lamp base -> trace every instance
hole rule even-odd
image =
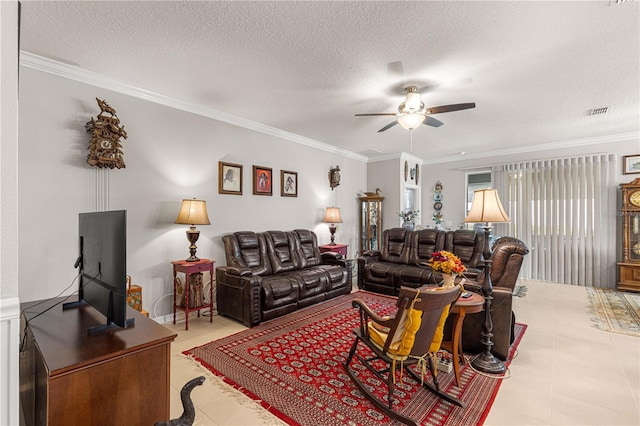
[[[493,374],[503,374],[506,372],[506,368],[503,362],[497,358],[490,352],[483,352],[475,357],[471,362],[472,367],[479,371],[486,373]]]
[[[335,233],[337,229],[337,225],[335,224],[330,224],[329,229],[331,235],[330,236],[330,241],[329,245],[333,246],[336,245],[335,240]]]
[[[191,244],[190,244],[189,248],[190,252],[190,256],[184,261],[191,262],[195,262],[201,260],[195,255],[197,248],[196,243],[199,237],[200,230],[198,230],[192,225],[186,232],[187,238]]]

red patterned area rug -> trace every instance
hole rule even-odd
[[[358,312],[351,304],[352,299],[359,298],[381,314],[392,314],[395,310],[395,298],[360,291],[321,303],[264,323],[252,328],[189,350],[184,352],[229,384],[260,403],[266,409],[287,423],[293,425],[367,425],[398,424],[379,411],[357,390],[344,370],[343,363],[354,340],[353,329],[359,326]],[[482,425],[500,388],[501,380],[478,374],[466,364],[461,367],[461,388],[456,387],[454,373],[438,373],[441,388],[465,402],[466,408],[460,408],[438,398],[404,375],[396,389],[399,411],[418,420],[424,425]],[[513,353],[526,329],[526,325],[516,324],[516,342],[511,349]],[[374,387],[385,388],[374,376],[364,379]],[[363,351],[364,345],[359,345],[359,351]]]

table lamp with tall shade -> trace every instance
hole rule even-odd
[[[503,374],[506,370],[504,363],[493,355],[491,351],[493,345],[492,338],[493,324],[491,316],[491,304],[493,291],[490,273],[492,263],[489,243],[491,227],[490,223],[498,223],[511,222],[502,206],[496,189],[483,189],[474,191],[474,196],[471,208],[468,215],[464,220],[465,223],[484,223],[483,227],[485,232],[484,238],[483,257],[484,269],[483,267],[484,278],[483,293],[485,300],[484,310],[485,318],[482,327],[482,343],[485,347],[484,351],[472,360],[471,365],[479,371],[494,374]]]
[[[189,224],[190,228],[185,232],[190,243],[189,249],[190,251],[190,256],[185,260],[188,262],[195,262],[201,260],[196,255],[196,250],[197,248],[195,244],[199,237],[200,231],[195,228],[195,225],[209,225],[210,223],[207,212],[205,200],[199,200],[195,199],[183,199],[180,211],[175,221],[176,224]]]
[[[323,222],[330,224],[329,228],[331,235],[331,241],[328,245],[336,245],[335,240],[335,233],[337,229],[336,223],[342,223],[342,221],[340,213],[340,209],[336,207],[327,207],[325,215]]]

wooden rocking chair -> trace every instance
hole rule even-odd
[[[418,383],[441,398],[460,407],[464,407],[463,402],[439,389],[434,359],[442,341],[444,324],[450,309],[455,303],[461,292],[461,286],[457,285],[448,289],[439,287],[414,289],[402,287],[397,300],[398,311],[394,317],[383,317],[375,313],[360,299],[353,300],[352,305],[360,309],[360,328],[353,331],[356,337],[344,366],[348,375],[359,390],[378,408],[391,418],[409,425],[418,425],[414,420],[401,414],[393,409],[396,370],[404,371]],[[383,401],[368,389],[372,386],[363,384],[350,366],[354,356],[364,366],[387,385],[387,402]],[[428,377],[422,377],[410,367],[417,364],[428,367],[434,384],[429,383]],[[364,343],[375,355],[371,357],[365,357],[356,352],[359,342]],[[387,365],[381,369],[381,360]]]

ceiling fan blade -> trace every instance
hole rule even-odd
[[[355,114],[355,116],[395,116],[398,114],[396,113],[364,113],[360,114]]]
[[[460,104],[454,104],[435,107],[426,108],[426,114],[434,114],[450,112],[468,109],[475,108],[475,103],[462,103]]]
[[[384,127],[379,130],[378,131],[378,132],[382,132],[385,131],[394,126],[399,123],[397,122],[399,121],[395,120],[394,121],[390,123]]]
[[[426,116],[425,120],[423,123],[423,124],[434,127],[439,127],[443,125],[444,123],[430,116]]]

